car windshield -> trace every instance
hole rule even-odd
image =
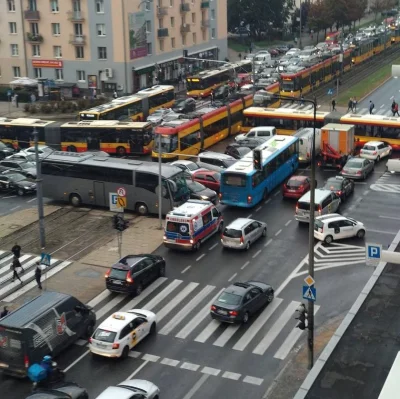
[[[334,189],[336,190],[341,189],[342,183],[341,181],[333,180],[328,180],[325,186],[325,188],[330,190]]]
[[[113,343],[116,337],[116,332],[109,331],[101,329],[97,329],[95,333],[94,334],[93,338],[96,340],[103,341],[101,342]]]
[[[33,167],[35,165],[31,165],[33,164],[29,162],[23,162],[19,163],[19,166],[23,169],[29,169]]]
[[[186,183],[186,179],[183,171],[169,178],[168,180],[170,183],[170,188],[172,192],[173,199],[176,200],[180,200],[187,197],[189,191]]]
[[[2,142],[0,142],[0,149],[3,150],[7,148],[8,148],[7,145]]]
[[[293,188],[297,188],[301,186],[303,183],[304,185],[304,181],[299,180],[295,179],[291,179],[286,183],[287,187]]]
[[[121,269],[112,268],[110,273],[109,278],[114,279],[125,280],[127,276],[127,270]]]
[[[194,171],[200,169],[200,165],[199,167],[196,163],[189,163],[191,164],[187,164],[188,169],[192,171]]]
[[[225,165],[227,165],[227,167],[231,166],[237,162],[237,160],[235,159],[227,159],[225,160],[224,161]],[[218,179],[219,181],[220,179],[220,175]]]
[[[155,117],[159,116],[162,116],[164,114],[165,110],[159,109],[160,110],[155,110],[157,111],[153,112],[151,116],[157,116]]]
[[[352,160],[346,163],[348,164],[345,165],[345,169],[346,167],[351,168],[361,168],[362,164],[363,161],[361,160]]]
[[[183,223],[168,221],[166,225],[166,231],[169,232],[174,233],[178,233],[182,235],[189,235],[189,224],[187,223]]]
[[[238,230],[227,227],[228,228],[225,228],[223,235],[229,238],[241,238],[242,234],[242,231],[240,230]]]
[[[175,104],[175,107],[184,107],[185,105],[185,100],[179,100],[181,101],[177,101]]]
[[[17,182],[22,181],[27,179],[26,176],[25,176],[21,174],[17,173],[18,174],[8,174],[7,177],[14,182]]]
[[[238,295],[230,293],[225,292],[224,291],[218,299],[218,302],[228,305],[239,305],[241,301],[242,297]]]
[[[202,184],[194,181],[187,180],[187,184],[189,188],[192,192],[197,193],[202,191],[206,188]]]

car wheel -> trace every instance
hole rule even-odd
[[[154,335],[156,332],[156,323],[154,323],[156,322],[152,323],[152,325],[151,325],[149,334],[152,335]]]
[[[141,283],[138,283],[138,284],[135,290],[135,296],[139,296],[142,292],[143,291],[143,287]]]
[[[19,196],[23,196],[24,194],[24,190],[21,188],[20,187],[17,191],[17,195]]]
[[[146,204],[142,203],[138,203],[135,208],[136,212],[141,216],[146,216],[148,213],[148,208]]]
[[[328,244],[332,243],[333,239],[334,238],[330,235],[328,235],[327,237],[326,235],[324,242]]]
[[[273,292],[269,294],[267,298],[269,304],[270,303],[271,303],[274,298],[274,294]]]
[[[80,196],[77,194],[71,194],[70,197],[70,202],[74,207],[78,207],[82,204],[82,200]]]
[[[246,251],[250,249],[251,244],[250,241],[248,241],[245,247],[245,249]]]
[[[27,174],[27,177],[31,179],[34,179],[34,176],[30,174]]]
[[[376,163],[380,162],[380,156],[378,155],[376,159]]]
[[[388,157],[391,157],[392,154],[392,150],[390,150],[388,154]]]
[[[365,230],[362,229],[358,231],[357,234],[357,238],[364,238],[365,234]]]
[[[243,321],[242,319],[243,324],[246,324],[248,322],[249,318],[249,313],[247,312],[246,311],[243,317]]]
[[[163,266],[160,266],[159,271],[159,277],[164,277],[165,275],[165,265],[161,265]]]
[[[122,352],[121,357],[122,358],[127,358],[129,355],[129,350],[130,350],[128,346],[125,346]]]
[[[120,147],[117,147],[116,151],[119,156],[125,156],[126,154],[126,149],[124,147],[118,146]]]
[[[201,246],[201,244],[200,239],[193,247],[194,251],[199,251],[199,250]]]
[[[262,234],[263,237],[266,237],[267,235],[267,228],[264,228]]]

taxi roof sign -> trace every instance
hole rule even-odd
[[[115,319],[120,320],[124,320],[126,319],[124,315],[116,313],[115,315],[114,313],[112,317]]]

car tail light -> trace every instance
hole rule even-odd
[[[306,158],[310,158],[310,153],[308,151],[306,156],[308,157]]]
[[[377,155],[377,151],[375,151],[374,150],[373,155]]]
[[[213,311],[217,310],[216,309],[216,308],[213,304],[211,307],[212,312]]]
[[[219,193],[218,196],[221,201],[222,198],[222,193]]]
[[[252,196],[249,195],[247,198],[247,203],[249,203],[249,205],[252,201]]]
[[[356,175],[357,173],[357,175],[361,175],[361,171],[357,171]]]
[[[337,195],[341,196],[342,195],[342,191],[338,190],[340,191],[337,191]]]
[[[28,355],[24,355],[24,364],[25,368],[29,368],[29,359]]]
[[[131,284],[131,283],[135,282],[134,281],[132,277],[129,273],[129,271],[127,274],[126,281]]]
[[[322,163],[320,160],[317,164],[318,167],[321,167]]]
[[[303,184],[299,186],[299,190],[304,190],[304,185]]]
[[[318,212],[320,216],[322,213],[322,208],[320,204],[318,207]]]
[[[298,204],[296,204],[295,212],[297,215],[298,212],[298,208],[299,210]]]
[[[341,170],[344,172],[342,173],[347,173],[349,172],[345,169]]]
[[[111,274],[111,269],[109,269],[105,274],[105,278],[109,278],[110,272]]]
[[[92,343],[93,339],[91,336],[88,341],[90,342],[88,343]]]
[[[112,348],[113,349],[119,349],[120,345],[119,343],[113,343]]]
[[[238,316],[238,312],[236,311],[229,311],[229,315],[232,316]]]
[[[243,244],[244,243],[244,239],[242,235],[240,238],[240,243]]]

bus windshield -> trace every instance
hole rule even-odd
[[[222,176],[222,180],[224,185],[235,187],[246,187],[246,175],[234,173],[229,173],[225,172]]]
[[[172,135],[161,135],[161,140],[157,134],[155,137],[154,146],[154,150],[155,152],[168,153],[172,152],[178,149],[178,137],[177,133]],[[161,151],[159,151],[160,149],[160,140],[161,142]]]
[[[187,79],[187,87],[188,91],[193,90],[199,90],[203,89],[203,81],[199,79]]]
[[[281,90],[284,91],[293,91],[294,89],[294,81],[290,80],[286,80],[288,81],[282,81],[281,84]]]

